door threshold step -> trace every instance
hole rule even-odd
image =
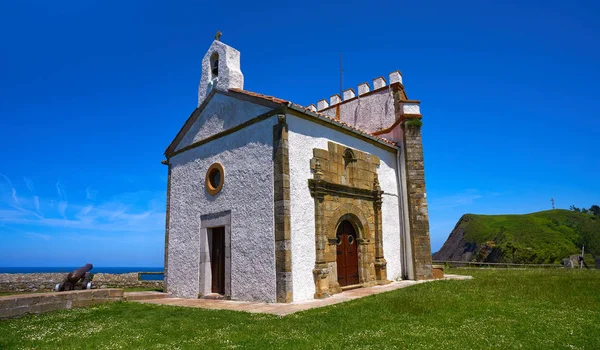
[[[364,286],[361,284],[353,284],[355,285],[350,285],[341,287],[342,291],[352,290],[355,289],[361,288]]]
[[[210,293],[212,294],[208,294],[201,297],[201,299],[222,300],[226,300],[227,299],[225,295],[216,293]]]

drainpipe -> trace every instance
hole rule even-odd
[[[161,164],[168,166],[167,193],[166,194],[166,204],[165,227],[165,235],[164,256],[163,279],[163,291],[166,292],[169,290],[168,285],[168,265],[169,243],[169,237],[170,215],[170,205],[171,183],[171,178],[172,166],[169,162],[169,158],[165,160],[161,161]]]
[[[398,206],[400,226],[400,230],[401,260],[402,264],[401,269],[401,274],[403,279],[414,279],[414,273],[412,265],[412,256],[408,211],[408,203],[406,193],[407,193],[405,168],[401,166],[404,162],[403,146],[399,146],[396,153],[397,176],[398,198]]]

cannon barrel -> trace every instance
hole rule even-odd
[[[86,265],[77,269],[73,271],[67,275],[67,281],[73,283],[73,284],[80,280],[83,276],[93,268],[93,264],[86,264]]]

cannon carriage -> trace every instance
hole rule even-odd
[[[86,265],[77,269],[73,271],[68,274],[63,282],[59,283],[55,286],[55,291],[57,292],[75,290],[80,290],[91,289],[92,287],[90,270],[93,268],[93,264],[86,264]]]

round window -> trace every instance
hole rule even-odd
[[[212,195],[215,195],[220,192],[224,182],[224,173],[222,165],[219,163],[213,163],[209,168],[206,174],[205,183],[206,188],[208,193]]]
[[[336,244],[339,245],[342,243],[342,240],[340,235],[336,235]]]
[[[215,188],[219,187],[219,186],[221,182],[221,172],[217,169],[212,169],[210,173],[209,174],[209,179],[211,187]]]
[[[354,241],[354,237],[351,235],[349,235],[348,238],[348,244],[351,245],[352,245]]]

